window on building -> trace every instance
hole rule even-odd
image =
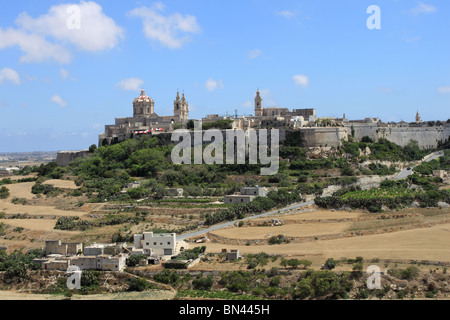
[[[149,242],[146,242],[146,245],[149,245]]]
[[[154,241],[153,245],[157,245],[156,241],[155,243]]]
[[[160,243],[160,245],[163,245],[163,243]]]
[[[168,245],[172,244],[170,243],[172,242],[167,242]]]

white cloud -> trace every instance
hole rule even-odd
[[[123,79],[119,82],[117,84],[121,89],[129,91],[138,91],[142,89],[142,85],[144,84],[144,81],[138,78],[126,78],[128,79]]]
[[[57,95],[53,95],[55,96],[51,97],[50,101],[55,103],[62,107],[68,106],[67,105],[67,103],[61,96]]]
[[[438,89],[439,93],[444,94],[449,94],[450,92],[450,86],[440,86],[442,87],[438,87]]]
[[[293,76],[293,79],[296,85],[302,87],[302,88],[306,88],[309,84],[309,79],[308,77],[304,75],[298,74]]]
[[[69,77],[69,73],[68,71],[64,69],[60,69],[60,76],[65,80]]]
[[[15,21],[18,28],[14,28],[0,29],[0,49],[17,46],[25,53],[20,59],[21,62],[41,62],[47,60],[54,60],[60,63],[69,63],[72,57],[72,55],[66,46],[70,44],[81,50],[93,52],[115,47],[123,36],[123,31],[112,19],[103,14],[102,7],[94,2],[81,1],[77,6],[80,13],[80,29],[68,28],[68,22],[71,18],[72,14],[69,10],[70,4],[57,5],[51,7],[48,13],[34,19],[25,12],[19,15]]]
[[[254,59],[258,57],[262,54],[262,51],[259,49],[255,49],[251,50],[248,54],[248,58],[250,59]]]
[[[281,11],[275,12],[276,15],[285,17],[286,18],[290,18],[294,16],[296,14],[293,12],[288,10],[285,10]]]
[[[130,16],[140,17],[143,21],[143,30],[146,37],[151,40],[160,42],[164,46],[173,49],[181,48],[185,42],[190,40],[189,34],[195,34],[199,33],[201,29],[197,22],[196,17],[191,15],[184,15],[177,13],[165,16],[162,13],[164,6],[162,3],[158,2],[150,8],[146,7],[137,8],[129,12]]]
[[[0,84],[2,84],[5,80],[17,85],[19,85],[21,82],[19,74],[14,70],[10,68],[4,68],[0,70]]]
[[[435,6],[422,3],[423,2],[419,2],[417,6],[409,10],[408,12],[413,15],[426,14],[433,13],[437,11],[437,9]]]
[[[57,44],[53,44],[49,42],[42,36],[35,34],[30,34],[22,30],[11,29],[11,28],[4,30],[0,28],[0,49],[17,46],[25,53],[20,59],[21,62],[41,62],[48,59],[51,59],[61,63],[68,63],[71,59],[71,55],[69,51],[63,47]]]
[[[93,52],[115,47],[123,36],[123,30],[115,23],[113,19],[104,14],[101,6],[94,2],[88,1],[82,1],[77,5],[80,14],[79,19],[80,24],[78,28],[68,28],[68,22],[74,13],[69,10],[73,4],[65,4],[52,6],[47,14],[41,16],[35,19],[24,12],[16,19],[16,24],[23,29],[46,36],[51,36],[58,40],[71,43],[81,50],[89,51]]]
[[[222,80],[217,81],[212,79],[213,78],[209,78],[206,82],[205,87],[208,91],[214,91],[219,87],[223,89],[224,87]]]

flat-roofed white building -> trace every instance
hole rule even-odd
[[[242,195],[250,195],[264,197],[268,194],[265,187],[254,186],[256,187],[244,187],[240,189],[241,196]]]
[[[116,256],[112,256],[104,254],[94,256],[80,256],[74,257],[70,259],[70,265],[78,266],[82,270],[92,270],[115,271],[121,271],[124,269],[126,262],[126,255],[122,254]]]
[[[257,196],[247,195],[241,195],[237,194],[239,195],[226,195],[224,196],[224,200],[225,204],[231,204],[248,203],[252,202],[256,197]]]
[[[144,254],[148,256],[156,255],[161,256],[168,256],[175,255],[177,251],[176,233],[160,234],[155,234],[152,232],[145,232],[142,234],[134,234],[134,249],[142,249]]]
[[[118,255],[123,252],[123,249],[126,245],[126,243],[115,243],[105,244],[93,243],[93,244],[84,248],[84,255],[87,256],[96,256],[104,254],[116,256],[114,255]]]

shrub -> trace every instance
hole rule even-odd
[[[238,271],[229,272],[223,273],[220,282],[223,286],[224,284],[228,290],[232,292],[249,292],[251,288],[250,287],[252,277],[250,272]]]
[[[148,281],[142,278],[131,278],[130,281],[129,288],[128,286],[128,291],[136,291],[141,292],[146,290],[149,288],[149,284]]]
[[[25,205],[27,204],[27,200],[24,198],[14,198],[10,201],[14,204],[20,204]]]
[[[248,265],[247,269],[253,269],[257,267],[259,265],[264,266],[268,263],[269,259],[269,255],[267,253],[261,252],[262,253],[254,254],[248,254],[246,257],[246,258]]]
[[[4,199],[8,198],[10,193],[9,194],[9,189],[4,186],[3,185],[0,189],[0,199]]]
[[[268,241],[270,245],[281,244],[286,242],[287,244],[288,240],[284,237],[286,236],[279,234],[281,235],[276,236],[272,236]]]
[[[31,192],[34,194],[42,194],[46,195],[54,191],[55,191],[55,187],[54,187],[51,185],[45,185],[40,183],[36,183],[32,188]]]
[[[98,280],[96,275],[92,272],[88,270],[84,270],[81,275],[81,286],[88,287],[93,286],[91,285],[96,285]]]
[[[153,277],[154,280],[162,283],[169,284],[174,284],[178,282],[180,278],[176,271],[166,270],[163,271],[163,272],[156,274]]]
[[[194,279],[192,283],[194,289],[199,290],[210,290],[214,282],[213,278],[211,275],[207,277],[202,277]]]
[[[137,266],[140,262],[146,259],[146,255],[142,254],[135,254],[133,255],[132,255],[126,259],[126,265],[129,267],[133,267]]]
[[[281,277],[280,276],[276,276],[272,278],[269,285],[272,287],[277,287],[279,286],[281,281]]]
[[[402,279],[406,280],[410,280],[414,279],[418,276],[419,272],[420,272],[418,268],[416,267],[411,266],[401,272]]]
[[[358,272],[363,270],[363,264],[361,262],[357,262],[359,263],[355,263],[353,266],[353,270],[352,268],[353,271],[358,271]]]

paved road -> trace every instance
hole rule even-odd
[[[414,165],[416,166],[411,166],[411,169],[409,170],[406,169],[400,172],[393,180],[401,180],[407,178],[408,176],[413,174],[413,170],[412,169],[419,165]],[[433,153],[432,153],[430,157],[423,161],[424,162],[428,162],[438,158],[444,155],[444,151],[438,151]]]
[[[307,201],[309,202],[297,203],[293,204],[284,208],[271,211],[267,212],[257,215],[250,216],[245,218],[218,224],[205,229],[201,229],[201,230],[179,235],[177,235],[177,239],[182,240],[192,237],[196,237],[205,234],[209,232],[228,227],[234,224],[238,221],[242,220],[243,221],[265,217],[271,215],[305,207],[314,204],[314,201]],[[413,173],[412,168],[416,167],[414,166],[409,170],[404,170],[399,173],[393,180],[400,180],[405,178]],[[432,155],[423,162],[428,162],[438,158],[444,154],[443,150],[430,154]],[[323,194],[322,196],[327,196],[331,194],[331,193],[327,194]]]
[[[202,235],[212,231],[228,227],[236,223],[236,221],[243,221],[260,218],[288,211],[308,206],[314,204],[314,201],[310,201],[306,202],[300,203],[295,203],[288,206],[280,209],[274,210],[260,214],[246,217],[246,218],[236,220],[218,224],[205,229],[185,234],[177,235],[177,239],[183,240],[188,238]]]

